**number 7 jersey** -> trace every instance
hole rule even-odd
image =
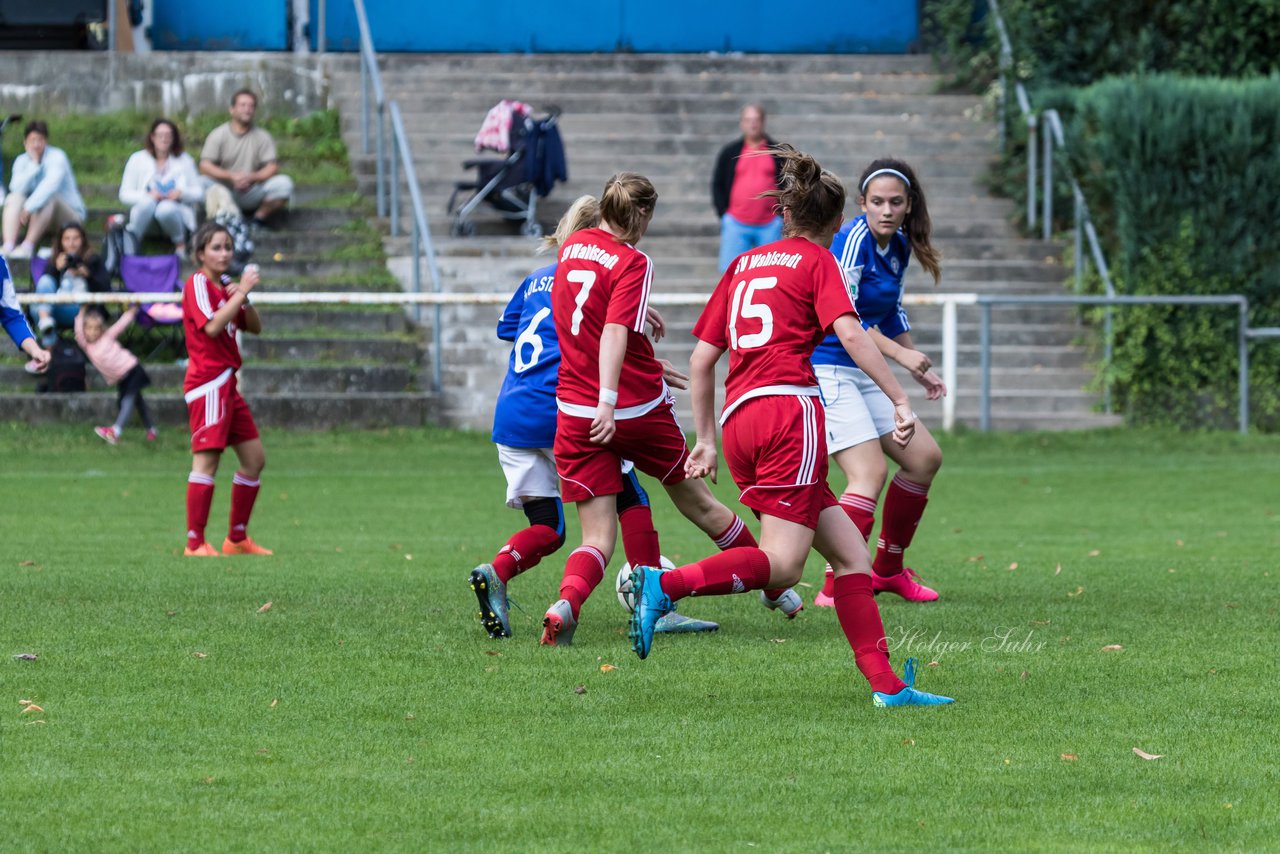
[[[754,249],[738,257],[724,274],[693,330],[696,338],[730,353],[722,425],[739,405],[752,398],[770,395],[819,396],[820,392],[809,356],[840,315],[857,315],[845,276],[830,251],[803,237],[792,237]]]
[[[593,419],[599,399],[600,340],[605,324],[620,324],[628,329],[626,351],[618,383],[615,419],[622,420],[639,417],[663,403],[668,395],[661,368],[644,333],[652,278],[652,264],[646,255],[599,228],[578,230],[561,245],[552,295],[553,316],[561,350],[561,363],[556,396],[560,412]]]

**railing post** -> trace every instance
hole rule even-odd
[[[1033,114],[1028,114],[1026,118],[1028,132],[1027,153],[1028,164],[1027,183],[1027,223],[1028,229],[1034,229],[1036,225],[1037,215],[1036,195],[1037,189],[1037,167],[1036,163],[1038,146],[1037,134],[1038,128],[1037,117]]]
[[[943,399],[943,430],[948,431],[954,430],[957,393],[957,305],[953,299],[948,299],[943,305],[943,321],[942,336],[943,380],[948,392]]]
[[[1053,224],[1052,220],[1053,198],[1053,157],[1054,147],[1051,121],[1047,113],[1043,135],[1043,191],[1042,236],[1043,240],[1048,241],[1052,239]]]
[[[980,336],[980,368],[981,380],[980,403],[980,431],[985,432],[990,431],[991,427],[991,304],[986,302],[980,302],[981,313]]]
[[[421,237],[419,225],[415,216],[411,233],[412,281],[413,293],[418,294],[422,293],[420,260],[421,250]],[[415,321],[421,323],[421,303],[416,303],[415,308]]]
[[[1083,288],[1083,267],[1084,263],[1083,250],[1083,227],[1082,194],[1077,185],[1073,187],[1073,229],[1074,235],[1073,256],[1075,280],[1075,290],[1077,294],[1081,293]]]
[[[368,95],[369,83],[369,71],[365,54],[362,50],[360,58],[361,86],[361,111],[362,121],[361,125],[362,153],[367,155],[370,150],[369,117],[369,99]]]
[[[997,99],[998,121],[998,136],[999,150],[1002,156],[1006,154],[1007,146],[1008,97],[1007,92],[1008,77],[1002,60]]]
[[[1243,297],[1239,307],[1238,351],[1239,359],[1238,375],[1239,395],[1238,430],[1243,435],[1248,435],[1250,411],[1249,404],[1250,390],[1248,345],[1249,321],[1248,301]]]
[[[384,186],[386,150],[385,139],[385,105],[380,103],[377,108],[376,161],[375,167],[376,201],[377,214],[380,218],[386,216],[386,198]]]
[[[1113,326],[1113,307],[1109,304],[1105,307],[1104,320],[1104,412],[1111,415],[1113,410],[1112,399],[1112,380],[1111,373],[1113,358],[1114,341]]]
[[[326,20],[327,16],[326,11],[326,0],[318,0],[317,8],[318,14],[317,37],[317,53],[323,55],[326,49]]]
[[[390,158],[390,232],[392,237],[399,236],[399,211],[400,207],[399,194],[399,182],[398,170],[399,158],[398,153]]]

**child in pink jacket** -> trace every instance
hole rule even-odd
[[[121,345],[117,339],[137,317],[138,306],[130,306],[113,325],[108,328],[106,311],[99,305],[83,305],[75,321],[75,339],[93,365],[102,375],[108,385],[117,385],[119,412],[114,425],[95,427],[95,433],[110,445],[117,445],[124,426],[136,408],[145,427],[147,441],[155,441],[157,433],[141,391],[152,382],[135,355]]]

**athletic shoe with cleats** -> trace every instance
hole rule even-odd
[[[184,556],[191,557],[220,557],[219,552],[206,542],[203,542],[195,548],[187,547],[184,550]]]
[[[917,660],[910,657],[905,663],[903,678],[906,686],[895,694],[886,694],[882,692],[873,692],[873,705],[877,708],[890,708],[912,706],[929,706],[950,704],[956,701],[952,698],[925,692],[914,688]]]
[[[484,563],[479,565],[470,573],[469,583],[478,600],[480,610],[479,614],[481,622],[491,639],[504,638],[511,636],[505,583],[499,578],[492,564]]]
[[[228,538],[223,541],[222,548],[223,555],[257,555],[268,556],[273,554],[273,551],[262,547],[257,544],[250,538],[246,536],[244,540],[238,542],[234,542]]]
[[[662,569],[651,567],[636,567],[630,579],[635,600],[635,609],[630,616],[628,634],[633,649],[640,659],[645,659],[651,650],[653,637],[657,622],[672,609],[671,599],[663,592],[660,581]]]
[[[835,606],[834,598],[820,591],[815,597],[814,603],[815,607],[824,608],[834,608]]]
[[[877,595],[882,592],[890,592],[898,595],[908,601],[917,602],[926,602],[938,600],[939,595],[936,591],[919,582],[917,574],[910,568],[904,568],[901,572],[890,576],[882,576],[872,572],[872,585],[873,593]]]
[[[113,426],[100,426],[94,428],[94,433],[110,445],[118,445],[119,437]]]
[[[793,619],[804,607],[802,599],[793,588],[788,588],[775,600],[769,598],[764,590],[760,590],[760,598],[763,605],[769,610],[781,610],[788,619]]]
[[[673,610],[659,618],[654,629],[654,633],[702,633],[718,631],[719,627],[718,623],[693,618],[680,614]]]
[[[148,442],[153,442],[157,441],[158,433],[156,428],[152,427],[147,429],[145,436],[145,440]]]
[[[540,639],[540,645],[566,646],[571,645],[577,622],[572,613],[572,608],[567,599],[560,599],[547,610],[543,622],[544,630]]]

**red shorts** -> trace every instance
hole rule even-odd
[[[195,388],[184,395],[189,411],[192,452],[220,450],[260,437],[248,405],[238,392],[235,372],[228,371],[212,381]]]
[[[621,463],[630,459],[638,470],[657,479],[665,486],[685,481],[684,465],[688,455],[687,441],[674,413],[673,404],[669,400],[641,417],[616,421],[616,434],[606,446],[590,443],[589,435],[592,419],[559,412],[554,447],[554,453],[564,501],[571,503],[602,495],[616,494],[622,491]]]
[[[827,482],[828,468],[824,411],[820,398],[782,395],[755,398],[745,402],[733,412],[723,429],[724,456],[730,471],[741,491],[740,502],[758,513],[778,517],[816,530],[819,515],[825,508],[839,505]]]

